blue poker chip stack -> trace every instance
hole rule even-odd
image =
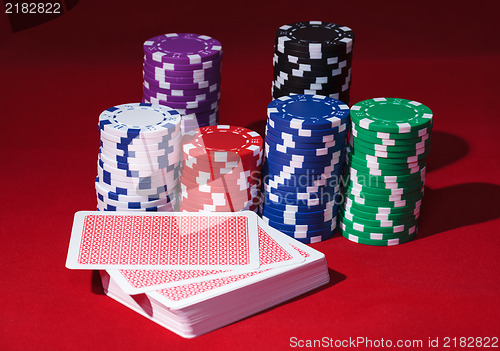
[[[109,211],[177,211],[177,200],[179,195],[178,186],[181,151],[181,116],[177,111],[169,107],[147,103],[132,103],[112,107],[102,112],[99,118],[100,145],[97,169],[98,175],[95,182],[98,210]]]
[[[198,128],[217,124],[220,95],[222,52],[222,47],[220,42],[208,36],[189,33],[170,33],[151,38],[144,42],[143,89],[143,102],[156,103],[176,109],[183,116],[181,127],[184,133]]]
[[[265,140],[265,159],[262,171],[262,190],[260,210],[263,219],[272,227],[304,243],[313,243],[322,241],[332,237],[336,231],[340,181],[343,170],[349,118],[349,107],[340,101],[329,97],[314,95],[290,95],[273,100],[268,107],[268,116]]]

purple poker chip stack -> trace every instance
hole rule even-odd
[[[220,94],[222,47],[220,42],[208,36],[188,33],[171,33],[154,37],[144,42],[143,89],[143,102],[160,104],[177,110],[182,116],[182,129],[183,133],[205,126],[218,124],[218,114]]]

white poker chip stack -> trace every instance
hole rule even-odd
[[[98,204],[97,209],[103,211],[176,211],[178,192],[178,178],[180,162],[181,142],[181,116],[177,111],[169,107],[147,103],[132,103],[116,106],[105,110],[99,117],[100,146],[97,169],[98,174],[95,184]]]

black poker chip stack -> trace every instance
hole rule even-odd
[[[272,93],[273,99],[292,94],[307,94],[328,96],[349,104],[351,77],[352,54],[354,38],[354,32],[348,27],[336,24],[319,21],[310,21],[281,26],[276,33],[273,63],[273,78]]]

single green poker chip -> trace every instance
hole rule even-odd
[[[409,153],[416,150],[424,148],[428,148],[431,144],[430,139],[420,142],[412,144],[400,145],[394,145],[396,146],[388,145],[382,145],[363,140],[363,139],[355,137],[351,137],[350,143],[354,148],[359,146],[377,151],[387,152],[389,153],[393,152],[397,154],[398,153]]]
[[[345,213],[341,208],[339,211],[339,216],[340,222],[344,224],[349,227],[361,232],[368,233],[381,233],[385,234],[389,233],[401,235],[408,235],[414,231],[416,227],[418,220],[413,219],[399,224],[394,223],[390,226],[391,221],[381,221],[381,225],[378,221],[373,221],[365,220],[362,218],[353,216],[349,213]]]
[[[374,235],[369,238],[353,234],[356,233],[353,229],[348,228],[341,223],[339,230],[344,237],[351,241],[362,244],[376,246],[392,246],[402,244],[411,241],[416,235],[416,231],[409,235],[404,236],[399,236],[395,238],[384,238],[383,234],[379,240],[378,236]]]
[[[350,207],[355,208],[361,211],[377,214],[390,215],[388,214],[397,215],[409,215],[410,213],[414,213],[419,212],[421,207],[422,201],[420,200],[414,203],[412,203],[406,206],[398,207],[388,207],[373,205],[362,204],[355,201],[350,197],[346,197],[344,200],[344,207]]]
[[[361,190],[358,188],[350,187],[346,189],[348,190],[348,194],[365,199],[365,200],[385,202],[398,202],[404,200],[410,200],[416,198],[424,192],[424,188],[422,187],[418,190],[413,192],[401,194],[376,194]]]
[[[407,212],[401,213],[386,214],[369,212],[358,208],[354,206],[350,206],[344,203],[342,207],[347,212],[357,216],[359,218],[364,218],[368,220],[386,221],[393,220],[405,220],[418,219],[420,215],[420,208],[415,209]]]
[[[424,185],[423,181],[418,183],[419,184],[408,186],[409,187],[387,189],[368,186],[362,185],[356,182],[351,179],[346,185],[348,187],[357,191],[369,194],[385,195],[389,196],[390,195],[394,195],[413,194],[421,191],[421,190]]]
[[[351,148],[351,152],[354,154],[364,154],[373,156],[379,158],[390,159],[403,160],[407,161],[412,158],[416,158],[417,160],[421,160],[427,157],[430,150],[430,143],[425,145],[418,149],[404,151],[395,152],[397,151],[381,151],[375,150],[375,148],[358,143],[353,146],[354,142],[350,139],[349,144]]]
[[[391,208],[403,208],[411,206],[416,206],[417,203],[421,203],[423,197],[423,193],[419,193],[414,197],[408,199],[404,199],[392,201],[388,200],[374,200],[354,194],[347,189],[344,194],[345,198],[350,200],[361,205],[365,205],[374,207]]]
[[[353,154],[350,147],[347,147],[346,150],[347,150],[346,155],[346,160],[352,160],[359,164],[371,169],[390,170],[398,170],[414,168],[418,167],[422,167],[426,165],[426,160],[422,160],[415,162],[409,163],[403,162],[405,163],[383,163],[377,162],[363,158]]]
[[[431,110],[426,106],[418,102],[410,100],[395,98],[375,98],[362,101],[357,103],[351,107],[351,120],[355,125],[365,129],[377,132],[396,133],[404,134],[407,133],[414,133],[426,128],[431,124],[433,115]]]
[[[418,135],[414,137],[402,139],[398,138],[382,138],[376,135],[379,133],[366,130],[355,126],[351,123],[350,128],[350,133],[353,137],[370,143],[379,145],[396,146],[405,146],[412,145],[429,140],[431,135],[430,131],[421,135]],[[396,137],[402,134],[395,134]]]
[[[357,131],[358,135],[361,134],[364,136],[367,136],[379,139],[383,139],[383,142],[391,143],[391,140],[396,140],[399,142],[403,142],[412,141],[416,138],[423,137],[426,135],[431,135],[433,124],[423,129],[416,132],[408,133],[393,133],[377,132],[361,128],[362,127],[356,126],[352,121],[349,129],[353,129]]]
[[[357,186],[373,188],[387,190],[391,190],[400,191],[397,189],[404,189],[418,186],[422,183],[425,183],[425,177],[418,179],[413,179],[409,181],[392,181],[392,178],[386,179],[390,177],[388,176],[384,177],[380,176],[376,176],[363,174],[350,174],[346,173],[343,179],[343,183],[347,185],[350,181]]]
[[[368,181],[377,182],[383,182],[387,183],[391,182],[400,183],[407,183],[412,184],[412,182],[417,182],[425,180],[426,171],[426,167],[423,168],[418,172],[412,174],[396,176],[389,176],[379,175],[381,176],[374,175],[370,175],[364,172],[358,172],[355,168],[347,166],[346,169],[345,174],[350,176],[350,178],[364,179],[365,177]]]
[[[425,165],[413,167],[413,168],[389,169],[385,169],[373,168],[355,160],[356,159],[347,160],[347,165],[355,169],[359,172],[364,172],[371,175],[380,176],[400,176],[412,174],[416,173],[421,171],[421,170]]]
[[[425,160],[428,155],[430,150],[428,149],[421,153],[423,149],[416,150],[414,153],[419,155],[408,156],[401,153],[397,154],[391,153],[391,156],[387,153],[366,149],[367,148],[358,147],[355,149],[351,147],[350,149],[352,154],[360,158],[377,163],[399,164],[419,162]]]

